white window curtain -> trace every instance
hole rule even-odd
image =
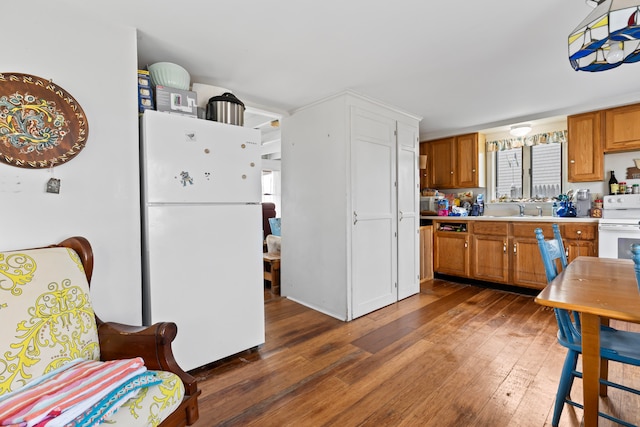
[[[557,131],[545,133],[541,133],[523,137],[503,139],[492,141],[487,141],[487,151],[491,152],[507,150],[524,146],[532,146],[553,143],[566,143],[568,131],[564,130],[562,131]]]

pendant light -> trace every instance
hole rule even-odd
[[[623,63],[632,63],[640,60],[640,0],[587,0],[587,4],[595,5],[594,9],[568,37],[570,63],[576,71],[588,71],[593,72],[606,70],[617,67]]]

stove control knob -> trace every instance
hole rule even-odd
[[[622,198],[618,198],[617,201],[618,203],[622,203],[623,201],[623,199]]]

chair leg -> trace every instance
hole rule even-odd
[[[575,370],[577,365],[578,353],[572,350],[569,350],[564,363],[558,388],[556,398],[554,409],[554,413],[552,421],[552,426],[557,427],[564,407],[565,401],[568,397],[575,377],[573,373]]]

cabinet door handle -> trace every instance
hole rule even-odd
[[[465,242],[464,247],[467,248],[468,248],[468,242],[466,239]]]
[[[472,173],[475,173],[476,171],[476,169],[472,169]]]
[[[402,221],[403,217],[403,212],[401,211],[399,211],[399,221]]]
[[[355,226],[358,220],[357,219],[357,214],[355,210],[353,213],[353,223]]]
[[[503,242],[503,253],[505,253],[506,255],[507,249],[507,243],[505,242]]]
[[[517,254],[517,245],[515,242],[513,245],[513,252],[516,256]]]
[[[570,162],[571,164],[575,164],[575,160],[573,159],[571,159]]]
[[[453,175],[455,173],[452,171],[449,173]]]
[[[576,233],[579,239],[581,236],[582,232],[581,230],[577,230]]]

